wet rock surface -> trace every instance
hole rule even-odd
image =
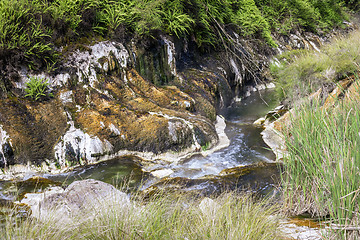
[[[308,33],[295,32],[289,36],[278,36],[279,49],[272,49],[259,46],[234,35],[234,40],[240,48],[239,56],[229,55],[222,52],[203,53],[196,48],[193,42],[174,41],[170,36],[161,35],[146,47],[138,46],[132,42],[122,43],[111,41],[94,42],[88,45],[77,43],[60,49],[63,59],[59,67],[51,73],[29,71],[26,67],[13,70],[17,76],[10,89],[13,93],[2,99],[0,106],[0,125],[8,137],[1,140],[0,166],[6,169],[13,164],[32,165],[34,171],[55,171],[75,166],[90,164],[128,154],[134,154],[148,160],[163,159],[172,162],[186,157],[204,147],[212,149],[220,141],[214,126],[217,113],[231,104],[233,100],[241,99],[244,85],[249,82],[257,82],[261,78],[267,78],[266,67],[269,63],[269,56],[289,49],[302,48],[317,49],[327,38]],[[49,81],[50,90],[55,94],[53,98],[43,98],[40,103],[23,97],[26,83],[33,76]]]
[[[328,230],[325,227],[321,226],[313,221],[309,220],[303,220],[294,218],[292,219],[282,219],[280,222],[280,227],[279,229],[283,236],[287,236],[283,239],[287,239],[291,240],[293,239],[300,240],[317,240],[324,239]]]
[[[279,183],[279,172],[281,168],[281,165],[266,163],[261,163],[252,165],[233,168],[224,170],[219,176],[211,175],[195,179],[184,178],[182,177],[164,178],[153,184],[148,188],[144,190],[144,194],[152,195],[162,191],[171,192],[191,192],[199,196],[210,196],[219,194],[225,191],[241,191],[245,190],[265,196],[268,195],[272,196],[277,194],[276,188]]]
[[[135,70],[132,55],[141,54],[139,50],[132,47],[132,51],[126,48],[122,44],[108,41],[100,42],[64,53],[65,58],[62,68],[52,75],[41,73],[34,76],[48,80],[55,96],[38,102],[20,96],[0,100],[0,124],[4,133],[1,142],[0,166],[7,170],[10,165],[18,164],[34,166],[33,171],[48,171],[55,172],[60,169],[89,164],[123,155],[132,154],[151,160],[159,158],[165,160],[160,154],[166,154],[167,161],[174,161],[190,153],[199,151],[205,145],[209,148],[216,146],[219,140],[215,127],[216,113],[216,106],[220,93],[220,83],[225,86],[227,81],[224,76],[194,69],[177,72],[175,58],[174,46],[169,39],[163,38],[164,53],[159,57],[168,67],[163,70],[171,75],[172,85],[159,86],[153,79],[145,79]],[[33,75],[23,68],[19,73],[20,78],[16,85],[19,90],[24,89],[29,76]]]
[[[66,117],[63,113],[61,104],[55,99],[45,102],[31,102],[20,99],[7,99],[3,100],[0,100],[0,123],[8,135],[8,144],[3,143],[2,145],[4,158],[7,166],[17,163],[25,164],[30,160],[33,164],[40,165],[45,159],[49,159],[53,158],[53,147],[61,134],[65,133],[66,125]]]

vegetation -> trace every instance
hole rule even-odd
[[[81,38],[81,37],[100,36],[108,38],[123,36],[124,32],[142,38],[155,35],[160,31],[179,37],[193,36],[198,46],[219,45],[224,37],[221,30],[234,31],[245,37],[261,38],[274,47],[275,43],[271,36],[271,32],[278,32],[285,34],[296,28],[303,28],[315,31],[319,28],[324,29],[340,24],[345,17],[344,10],[341,0],[297,0],[285,1],[263,0],[243,0],[239,1],[229,0],[224,1],[214,0],[193,0],[189,1],[179,0],[172,1],[167,0],[19,0],[1,0],[0,5],[0,15],[2,20],[0,24],[0,53],[6,57],[14,53],[20,54],[29,63],[30,67],[52,66],[56,61],[57,57],[55,45],[63,45]]]
[[[205,144],[201,146],[202,151],[207,151],[208,150],[210,146],[210,142],[206,142]]]
[[[49,92],[49,85],[47,81],[48,80],[44,81],[43,79],[35,77],[31,77],[29,82],[25,83],[27,84],[27,88],[25,90],[26,93],[25,97],[29,97],[34,99],[36,101],[40,99],[41,98],[47,97],[51,97],[52,95],[53,94]]]
[[[334,231],[333,239],[358,239],[360,222],[359,213],[359,205],[360,201],[359,192],[360,181],[359,177],[360,155],[358,149],[360,142],[360,114],[359,103],[360,83],[358,75],[360,68],[360,45],[359,41],[360,31],[355,31],[349,37],[337,39],[317,52],[298,50],[283,54],[280,58],[280,63],[272,65],[272,70],[277,76],[277,85],[280,96],[292,102],[296,110],[292,117],[292,123],[288,130],[284,132],[288,154],[284,160],[284,172],[282,177],[284,200],[284,208],[291,214],[295,215],[307,213],[329,221],[332,225],[333,229],[342,231]],[[324,96],[336,86],[338,81],[348,76],[354,77],[356,81],[350,86],[353,90],[349,93],[340,95],[340,100],[334,99],[335,106],[330,108],[323,105],[324,101],[321,96],[317,99],[313,99],[311,103],[298,100],[322,87]]]
[[[218,197],[203,212],[199,206],[199,201],[185,196],[167,197],[161,194],[148,199],[138,200],[136,206],[125,211],[123,207],[117,205],[113,208],[105,209],[92,220],[81,219],[67,224],[59,224],[50,220],[41,223],[35,219],[28,218],[18,221],[11,217],[7,218],[1,228],[0,235],[1,239],[71,239],[196,239],[272,239],[278,239],[278,221],[275,215],[278,210],[274,207],[269,207],[267,201],[254,202],[250,196],[241,196],[235,193],[228,193]]]
[[[271,67],[272,73],[276,78],[277,92],[280,98],[294,103],[298,100],[307,95],[318,90],[321,87],[325,87],[330,85],[334,86],[337,81],[352,73],[359,68],[360,60],[360,43],[358,40],[360,36],[360,31],[355,31],[349,36],[337,38],[330,44],[322,48],[320,52],[316,52],[301,50],[296,50],[284,53],[284,54],[278,57],[281,62],[274,62]]]
[[[359,192],[360,181],[359,177],[360,155],[358,148],[360,141],[360,109],[358,103],[359,99],[352,99],[347,103],[340,103],[336,108],[330,109],[321,108],[320,105],[306,105],[302,107],[293,122],[289,133],[291,137],[287,139],[287,147],[290,155],[286,158],[285,173],[283,177],[285,200],[285,207],[293,214],[309,213],[315,216],[325,217],[333,223],[337,224],[346,231],[352,227],[358,227],[360,223],[359,212],[360,201]],[[359,237],[358,232],[351,230],[348,234]],[[360,84],[359,80],[355,84]],[[359,91],[359,85],[356,90]]]
[[[335,25],[339,25],[344,18],[343,11],[343,1],[329,0],[308,0],[306,1],[300,0],[280,1],[268,0],[258,0],[256,2],[258,7],[261,9],[271,28],[282,34],[288,33],[294,26],[298,27],[302,27],[310,31],[316,31],[320,29],[324,30]]]

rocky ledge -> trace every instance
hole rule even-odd
[[[255,121],[254,125],[263,127],[265,129],[261,132],[264,141],[271,149],[275,153],[277,162],[281,162],[287,154],[287,150],[285,142],[286,137],[290,137],[288,131],[291,126],[291,124],[297,120],[296,108],[288,109],[281,105],[277,107],[272,111],[269,112],[266,116]],[[343,102],[345,103],[351,99],[360,100],[360,83],[357,81],[355,76],[350,76],[338,82],[337,86],[329,91],[321,88],[317,91],[306,98],[301,100],[297,105],[310,104],[315,101],[321,108],[325,110],[336,107],[336,104]]]
[[[143,164],[154,161],[163,161],[172,162],[196,153],[200,153],[220,145],[226,147],[227,141],[223,133],[224,121],[216,115],[216,106],[219,101],[227,98],[225,92],[231,92],[226,76],[226,71],[220,75],[209,71],[187,68],[181,72],[176,70],[174,54],[175,50],[170,41],[162,41],[165,53],[162,59],[163,64],[171,76],[171,84],[158,85],[140,75],[136,69],[136,48],[128,49],[120,43],[104,41],[73,50],[64,50],[62,68],[51,74],[43,73],[36,74],[28,72],[25,68],[16,72],[18,80],[13,83],[14,94],[0,100],[0,166],[3,170],[1,179],[9,179],[30,171],[44,171],[56,173],[80,165],[92,164],[124,155],[137,155],[144,159]],[[53,95],[37,101],[24,97],[24,90],[28,81],[34,77],[48,81]]]

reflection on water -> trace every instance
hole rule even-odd
[[[50,186],[64,186],[64,187],[77,180],[88,179],[94,179],[106,182],[123,189],[132,190],[140,186],[140,184],[148,179],[149,175],[148,173],[144,173],[139,165],[135,163],[138,158],[131,156],[124,156],[94,165],[76,168],[75,170],[67,173],[53,175],[49,174],[45,174],[38,176],[30,176],[21,181],[0,181],[0,200],[18,200],[23,197],[24,194],[30,192],[40,192]]]
[[[144,173],[141,168],[137,163],[136,165],[137,158],[133,156],[123,156],[125,157],[120,157],[94,165],[84,167],[80,167],[71,172],[62,174],[54,175],[42,175],[51,180],[64,183],[65,184],[69,184],[74,181],[78,180],[87,179],[93,179],[102,181],[116,186],[120,186],[123,184],[127,184],[127,187],[133,188],[137,187],[140,182],[144,181],[148,178],[148,174]]]

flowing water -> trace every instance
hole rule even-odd
[[[255,92],[241,101],[233,104],[219,113],[225,117],[227,126],[225,131],[231,142],[229,146],[205,157],[201,156],[194,156],[180,163],[154,167],[170,169],[172,173],[164,180],[160,180],[143,171],[136,161],[136,157],[128,156],[115,159],[90,166],[80,167],[71,172],[57,175],[41,175],[41,180],[32,176],[19,182],[0,182],[0,199],[13,200],[20,197],[26,192],[36,192],[49,185],[66,185],[76,180],[91,178],[117,185],[123,183],[126,178],[129,188],[135,188],[141,185],[143,189],[151,185],[161,187],[182,186],[181,188],[187,190],[203,190],[210,194],[221,189],[233,189],[250,187],[268,191],[269,187],[276,183],[278,176],[278,166],[267,163],[275,161],[274,155],[263,141],[260,134],[262,129],[251,124],[258,118],[264,116],[267,112],[275,107],[277,103],[272,90],[266,90],[259,92]],[[255,163],[264,163],[259,165]]]
[[[220,150],[206,157],[198,156],[193,157],[183,162],[183,164],[178,164],[173,166],[174,174],[170,175],[173,177],[185,177],[194,179],[208,175],[218,175],[221,171],[225,169],[248,165],[260,162],[273,162],[275,158],[274,154],[268,150],[267,146],[263,141],[260,134],[263,128],[253,126],[253,122],[260,117],[265,115],[269,110],[274,108],[277,102],[273,94],[268,89],[268,92],[255,92],[249,97],[240,102],[235,103],[231,106],[220,113],[225,117],[227,126],[225,131],[230,141],[230,145],[226,148]]]

